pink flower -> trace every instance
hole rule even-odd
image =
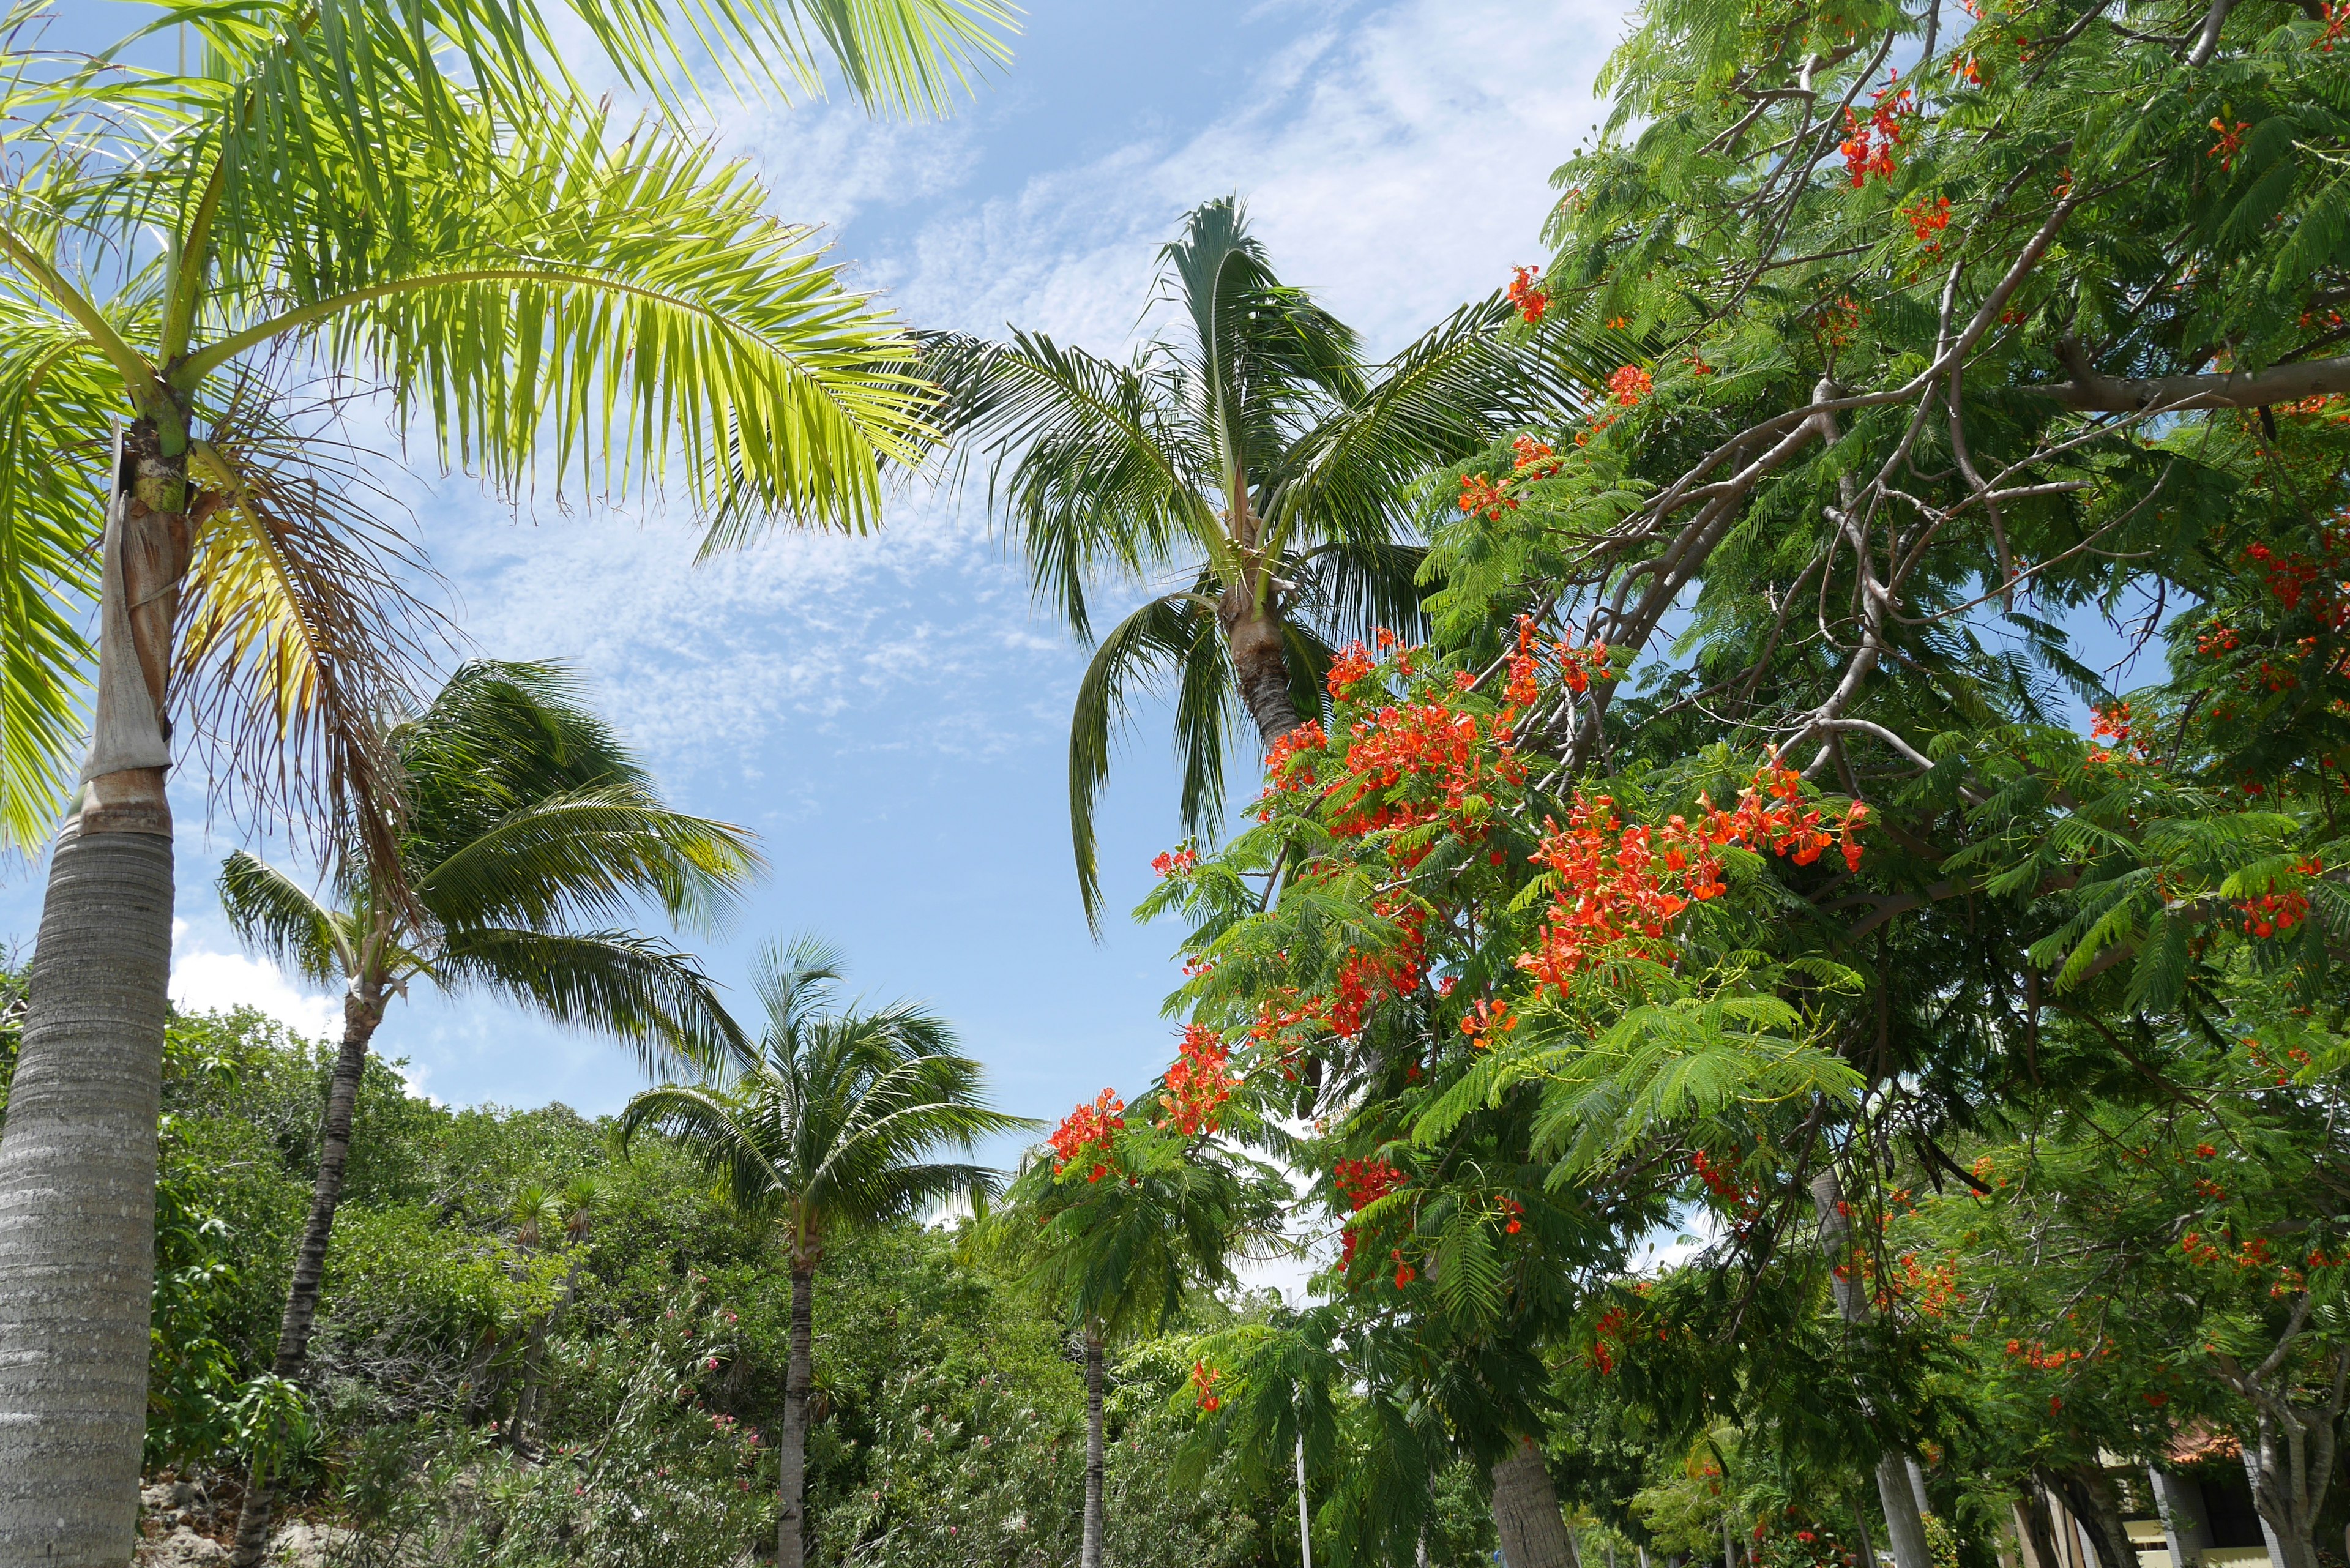
[[[719,1365],[718,1359],[713,1356],[707,1359],[705,1363],[705,1371],[716,1371]]]

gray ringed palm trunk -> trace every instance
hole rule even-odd
[[[795,1259],[791,1272],[792,1296],[785,1408],[779,1447],[777,1568],[802,1568],[805,1558],[805,1461],[812,1370],[812,1309],[814,1266]]]
[[[1245,579],[1223,595],[1217,610],[1240,693],[1259,732],[1262,743],[1267,751],[1301,723],[1292,692],[1284,626],[1276,605],[1270,598],[1262,606],[1255,602],[1252,586]]]
[[[1106,1343],[1097,1328],[1088,1326],[1085,1338],[1085,1360],[1087,1409],[1087,1429],[1080,1568],[1102,1568],[1104,1552],[1106,1478],[1104,1392],[1106,1378]]]
[[[1575,1559],[1557,1497],[1544,1459],[1530,1436],[1520,1436],[1515,1454],[1492,1467],[1493,1514],[1504,1568],[1575,1568]]]
[[[307,1344],[313,1329],[333,1221],[345,1179],[355,1106],[371,1038],[383,1016],[384,999],[380,987],[356,983],[346,994],[344,1034],[331,1078],[324,1114],[312,1203],[296,1256],[271,1371],[278,1377],[297,1381],[307,1366]],[[234,1568],[253,1568],[266,1552],[276,1498],[276,1481],[257,1459],[249,1470],[231,1561]]]
[[[134,1542],[147,1389],[160,1085],[171,945],[172,847],[170,838],[144,833],[85,833],[69,825],[56,845],[29,982],[28,1011],[0,1147],[0,1563],[120,1568]]]
[[[52,854],[7,1123],[0,1137],[0,1563],[41,1563],[50,1568],[120,1568],[135,1541],[152,1293],[154,1183],[174,890],[165,701],[180,588],[189,560],[184,452],[166,454],[153,422],[142,420],[123,435],[108,504],[95,732],[79,813],[63,827]]]
[[[1820,1245],[1832,1268],[1832,1290],[1841,1316],[1847,1324],[1866,1324],[1872,1313],[1866,1287],[1855,1272],[1851,1228],[1838,1178],[1831,1169],[1814,1178],[1811,1186],[1818,1219]],[[1932,1568],[1932,1560],[1905,1455],[1890,1449],[1876,1461],[1875,1479],[1897,1568]]]

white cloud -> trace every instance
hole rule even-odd
[[[1621,31],[1622,7],[1596,0],[1462,6],[1454,0],[1403,0],[1360,21],[1321,26],[1274,54],[1201,130],[1171,148],[1133,142],[1089,163],[1035,175],[1016,197],[935,221],[918,235],[910,263],[886,269],[910,317],[993,331],[1004,319],[1102,344],[1126,337],[1144,296],[1155,252],[1184,209],[1229,190],[1241,192],[1284,277],[1315,289],[1378,348],[1394,348],[1462,300],[1482,296],[1505,280],[1510,265],[1538,259],[1538,229],[1552,201],[1547,176],[1602,113],[1590,90],[1594,72]]]
[[[306,1037],[337,1037],[340,1033],[342,1007],[339,998],[312,993],[300,988],[273,964],[237,953],[225,953],[197,949],[175,951],[169,989],[172,1001],[184,1011],[200,1012],[249,1006],[280,1021]]]

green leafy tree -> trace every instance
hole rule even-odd
[[[1356,333],[1278,275],[1235,197],[1201,205],[1161,252],[1157,300],[1173,307],[1177,327],[1121,364],[1029,332],[1003,343],[951,335],[930,338],[922,363],[942,390],[941,426],[988,455],[992,488],[1030,563],[1035,589],[1080,639],[1092,641],[1091,582],[1104,571],[1155,590],[1172,576],[1185,586],[1156,596],[1102,638],[1080,686],[1070,730],[1070,817],[1081,893],[1090,920],[1100,912],[1092,812],[1135,686],[1171,681],[1187,829],[1211,837],[1221,826],[1226,748],[1236,700],[1267,750],[1320,708],[1315,688],[1336,639],[1417,620],[1421,554],[1412,528],[1412,482],[1567,405],[1575,382],[1555,360],[1501,331],[1512,312],[1497,299],[1463,308],[1381,366],[1364,361]]]
[[[625,0],[621,3],[169,0],[120,49],[42,56],[31,2],[16,0],[5,17],[11,161],[0,218],[0,527],[6,551],[0,822],[20,847],[41,841],[68,784],[86,699],[97,722],[75,815],[55,846],[0,1187],[0,1552],[78,1564],[119,1560],[133,1528],[154,1189],[154,1121],[172,910],[168,735],[213,737],[216,775],[352,826],[389,878],[397,833],[377,722],[413,649],[385,533],[362,499],[376,459],[320,438],[338,400],[353,389],[384,393],[398,428],[515,494],[532,476],[634,493],[675,476],[722,546],[775,521],[861,528],[877,514],[877,462],[916,458],[925,438],[908,346],[887,318],[850,291],[740,167],[723,167],[671,109],[692,100],[694,62],[713,56],[739,85],[813,89],[829,65],[873,103],[941,108],[968,63],[999,55],[1004,12],[986,0]],[[583,51],[656,101],[648,118],[619,128],[564,72]],[[192,66],[165,72],[135,64],[141,39],[178,25],[189,30]],[[73,607],[94,590],[101,607],[94,683]]]
[[[243,851],[227,860],[219,883],[223,910],[242,937],[303,977],[344,984],[344,1029],[323,1112],[310,1215],[298,1248],[271,1375],[288,1383],[303,1376],[336,1210],[341,1199],[360,1076],[389,1002],[420,981],[451,994],[489,994],[522,1005],[560,1024],[608,1034],[635,1046],[648,1065],[716,1064],[748,1047],[691,957],[631,930],[598,926],[649,900],[673,920],[707,924],[754,872],[756,858],[740,830],[667,807],[641,765],[553,666],[478,661],[461,668],[423,711],[392,727],[387,743],[402,782],[397,891],[361,856],[346,862],[330,901],[315,897],[286,873]],[[235,1554],[240,1568],[258,1562],[267,1547],[275,1495],[269,1471],[257,1459],[247,1481]]]
[[[1070,1324],[1085,1349],[1087,1457],[1079,1568],[1101,1568],[1106,1537],[1105,1407],[1107,1353],[1111,1345],[1165,1329],[1194,1293],[1235,1285],[1233,1258],[1273,1255],[1286,1248],[1281,1230],[1288,1186],[1274,1168],[1238,1152],[1218,1137],[1229,1088],[1215,1060],[1200,1058],[1189,1040],[1177,1086],[1162,1084],[1136,1103],[1134,1126],[1111,1090],[1074,1111],[1053,1134],[1049,1153],[1034,1152],[983,1232],[982,1246]]]
[[[623,1145],[650,1127],[678,1142],[723,1179],[735,1207],[775,1223],[789,1254],[792,1309],[785,1405],[781,1424],[777,1552],[781,1568],[800,1568],[805,1554],[806,1459],[811,1386],[814,1285],[828,1245],[840,1235],[923,1212],[962,1196],[983,1200],[997,1183],[995,1173],[975,1163],[931,1158],[941,1148],[973,1152],[979,1140],[1034,1125],[984,1106],[980,1064],[955,1052],[951,1028],[937,1015],[911,1003],[828,1012],[840,974],[839,957],[819,942],[805,939],[764,950],[754,977],[766,1023],[749,1066],[695,1084],[661,1085],[632,1097],[618,1126]]]

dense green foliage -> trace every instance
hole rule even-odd
[[[293,1505],[358,1527],[363,1561],[497,1564],[719,1563],[775,1537],[773,1427],[783,1404],[790,1305],[789,1240],[762,1215],[743,1213],[690,1156],[651,1137],[620,1157],[609,1127],[564,1109],[444,1108],[409,1095],[394,1065],[369,1060],[344,1204],[334,1235],[306,1418],[297,1424]],[[967,1256],[955,1231],[904,1221],[833,1238],[816,1302],[815,1419],[809,1448],[812,1560],[912,1564],[1055,1563],[1074,1557],[1084,1456],[1081,1355],[1061,1317],[1002,1272]],[[240,1467],[304,1211],[331,1051],[242,1012],[178,1018],[170,1033],[150,1469],[206,1474]],[[1176,1451],[1189,1430],[1185,1333],[1220,1320],[1228,1308],[1203,1298],[1158,1336],[1141,1335],[1112,1357],[1107,1508],[1110,1551],[1119,1564],[1263,1564],[1295,1561],[1295,1512],[1281,1473],[1256,1479],[1229,1460],[1177,1481]],[[516,1235],[517,1195],[597,1176],[592,1223],[578,1240]],[[534,1454],[506,1443],[531,1330],[548,1317],[576,1262],[577,1294],[546,1335]],[[1475,1501],[1465,1496],[1454,1529],[1468,1562],[1479,1535]],[[1243,1317],[1265,1312],[1263,1301],[1234,1298]]]

